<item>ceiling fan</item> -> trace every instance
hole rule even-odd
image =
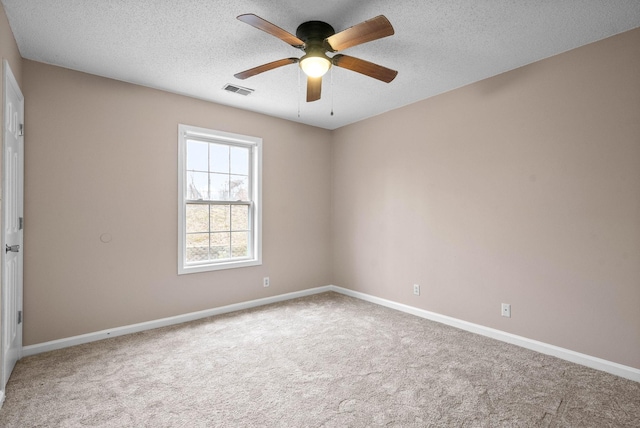
[[[302,24],[296,29],[296,36],[254,14],[242,14],[237,19],[278,38],[290,45],[304,51],[305,55],[300,58],[286,58],[258,66],[233,75],[239,79],[245,79],[261,73],[267,71],[290,64],[299,63],[301,68],[307,76],[307,102],[319,100],[321,95],[322,76],[333,66],[345,68],[388,83],[396,77],[397,71],[357,58],[341,54],[337,54],[331,57],[327,56],[327,52],[334,53],[361,44],[389,36],[394,34],[394,30],[387,18],[381,15],[356,25],[336,34],[332,26],[322,21],[309,21]]]

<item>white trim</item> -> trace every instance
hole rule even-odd
[[[179,132],[184,132],[184,135],[190,137],[207,140],[213,142],[218,142],[222,141],[229,144],[235,144],[241,146],[253,145],[256,146],[262,144],[262,138],[258,137],[248,136],[205,128],[188,125],[179,124]]]
[[[421,309],[359,292],[332,285],[329,289],[339,293],[424,318],[508,343],[585,366],[619,376],[633,381],[640,382],[640,369],[634,368],[560,347],[473,323]]]
[[[331,286],[326,286],[273,296],[225,306],[146,322],[119,327],[51,341],[27,346],[23,347],[23,356],[29,356],[41,353],[110,338],[182,323],[196,320],[208,317],[242,310],[270,304],[330,291],[331,291]]]
[[[49,351],[123,335],[181,323],[222,314],[331,291],[383,306],[498,340],[528,349],[622,377],[633,381],[640,382],[640,369],[635,368],[577,352],[480,325],[461,320],[359,292],[332,285],[328,285],[296,292],[289,293],[177,316],[76,336],[23,347],[23,356],[29,356]]]

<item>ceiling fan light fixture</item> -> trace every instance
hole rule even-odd
[[[320,99],[322,82],[322,78],[332,66],[350,70],[387,83],[391,82],[397,76],[397,71],[363,60],[336,52],[355,46],[383,38],[394,34],[394,30],[388,19],[381,15],[336,33],[332,26],[322,21],[306,21],[299,25],[294,35],[254,14],[242,14],[237,19],[278,38],[293,47],[304,51],[305,55],[300,58],[295,57],[285,58],[243,71],[233,76],[238,79],[245,79],[260,73],[298,62],[300,67],[307,76],[307,102],[312,102]],[[332,53],[331,57],[327,56],[327,52]]]
[[[305,55],[300,61],[300,66],[303,71],[307,76],[315,78],[324,76],[331,66],[331,61],[327,57],[323,56],[313,56]]]

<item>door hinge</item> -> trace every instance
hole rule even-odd
[[[21,324],[22,322],[22,311],[18,311],[18,324]]]
[[[19,217],[19,230],[22,230],[24,226],[24,219],[23,217]]]
[[[24,136],[24,124],[19,124],[18,132],[18,136]]]
[[[10,246],[7,244],[6,243],[5,249],[5,253],[11,252],[18,253],[20,249],[20,245],[19,244]]]

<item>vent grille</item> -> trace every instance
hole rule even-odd
[[[229,84],[225,85],[223,89],[226,91],[235,93],[240,95],[247,96],[254,92],[254,89],[247,88],[238,86],[236,85]]]

